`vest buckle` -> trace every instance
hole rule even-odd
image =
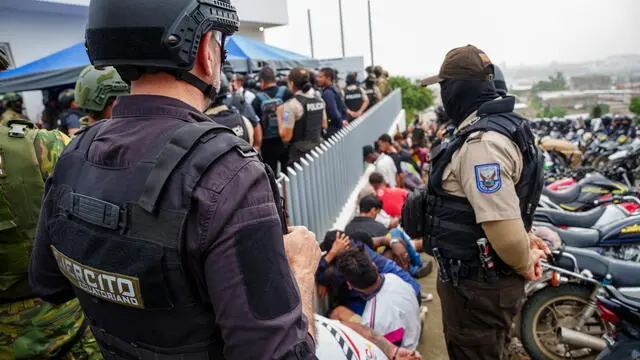
[[[19,138],[24,138],[25,136],[25,128],[27,128],[27,125],[18,123],[13,123],[12,125],[11,123],[11,128],[8,134],[10,137]]]

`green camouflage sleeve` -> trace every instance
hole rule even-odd
[[[38,130],[34,140],[34,145],[37,157],[43,177],[46,180],[52,172],[61,154],[70,141],[70,139],[63,133],[57,130]]]

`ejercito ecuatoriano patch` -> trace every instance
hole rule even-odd
[[[139,279],[135,277],[103,271],[82,264],[69,258],[60,252],[54,246],[50,246],[59,267],[63,275],[75,286],[93,296],[122,305],[138,308],[144,308],[144,304],[141,295]]]

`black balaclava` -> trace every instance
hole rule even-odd
[[[483,104],[499,97],[495,87],[493,81],[489,80],[445,80],[440,83],[441,87],[441,95],[444,107],[448,116],[452,119],[455,125],[459,126],[463,121]]]

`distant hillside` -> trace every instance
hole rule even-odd
[[[591,74],[610,75],[615,79],[620,78],[625,81],[630,77],[640,76],[640,54],[628,54],[611,56],[604,59],[580,63],[563,63],[553,62],[548,65],[536,66],[509,66],[506,70],[507,77],[513,80],[526,80],[533,81],[542,80],[557,72],[563,72],[566,77],[578,76]]]

